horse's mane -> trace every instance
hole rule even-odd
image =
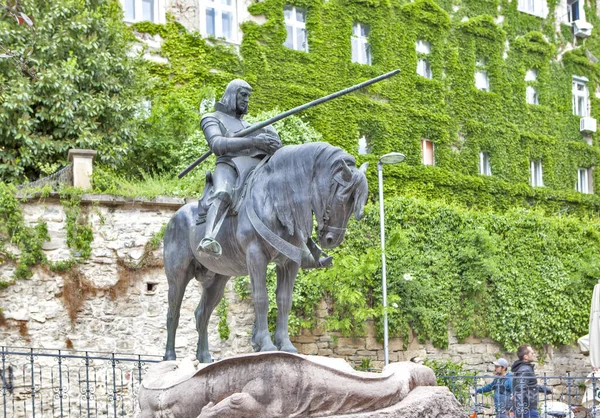
[[[304,234],[310,234],[312,230],[312,210],[314,209],[319,223],[325,209],[327,196],[316,196],[315,190],[320,186],[332,186],[320,184],[325,181],[330,182],[333,176],[337,171],[342,169],[342,160],[350,167],[357,165],[354,157],[339,148],[323,142],[317,142],[299,145],[285,146],[278,150],[256,175],[260,178],[266,179],[265,183],[267,200],[266,204],[273,208],[278,219],[286,228],[290,236],[300,231]],[[363,185],[359,183],[355,200],[355,209],[358,202],[366,201],[367,189],[365,180]],[[307,194],[311,197],[311,205],[306,205],[303,200]],[[356,171],[351,181],[356,182],[360,176]]]

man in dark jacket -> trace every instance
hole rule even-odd
[[[494,397],[494,402],[496,414],[496,418],[509,418],[509,412],[511,405],[512,379],[511,373],[507,374],[508,364],[507,360],[503,358],[500,358],[492,364],[496,367],[494,373],[497,377],[489,384],[477,389],[474,393],[487,393],[493,391]]]
[[[537,355],[530,345],[523,345],[519,347],[517,352],[518,360],[512,365],[511,370],[513,374],[513,387],[512,387],[515,418],[539,418],[538,407],[538,392],[552,393],[552,389],[537,384],[537,378],[535,375],[533,362],[537,361]]]

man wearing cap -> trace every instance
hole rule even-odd
[[[509,418],[509,411],[511,407],[511,401],[512,383],[511,378],[512,374],[507,372],[509,364],[507,360],[503,358],[499,358],[498,360],[492,363],[495,367],[494,373],[497,377],[491,383],[476,390],[475,393],[487,393],[493,391],[495,408],[497,418]]]

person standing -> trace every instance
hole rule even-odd
[[[507,360],[503,358],[499,358],[497,361],[493,362],[495,368],[494,373],[497,377],[489,384],[477,389],[474,393],[484,393],[493,392],[495,409],[496,413],[496,418],[509,418],[509,411],[511,407],[512,381],[510,372],[507,373],[509,364]]]
[[[542,385],[538,385],[533,363],[537,361],[537,354],[531,346],[526,344],[519,347],[517,351],[518,360],[514,362],[511,368],[513,375],[512,384],[514,415],[515,418],[539,418],[538,407],[538,396],[539,392],[552,393],[552,389]]]

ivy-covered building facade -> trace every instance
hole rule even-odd
[[[241,77],[254,87],[251,105],[256,110],[288,109],[394,69],[402,70],[396,77],[310,110],[303,117],[329,142],[374,165],[382,154],[393,151],[406,154],[406,163],[385,167],[386,218],[388,233],[390,319],[391,335],[429,340],[442,347],[448,343],[448,328],[460,339],[473,335],[490,336],[510,350],[525,342],[536,346],[570,344],[587,332],[590,299],[594,283],[600,278],[600,186],[596,122],[600,114],[600,2],[585,0],[267,0],[257,2],[186,0],[122,0],[126,18],[141,38],[159,40],[154,54],[165,60],[151,67],[162,89],[186,89],[185,95],[197,96],[206,85],[214,87],[218,97],[230,79]],[[377,207],[367,210],[367,220],[351,229],[345,245],[336,252],[336,267],[326,272],[310,272],[299,278],[297,312],[300,326],[310,326],[316,302],[325,295],[331,304],[329,326],[349,334],[361,334],[365,319],[381,317],[380,267],[378,261]],[[376,170],[370,170],[371,190],[377,190]]]

